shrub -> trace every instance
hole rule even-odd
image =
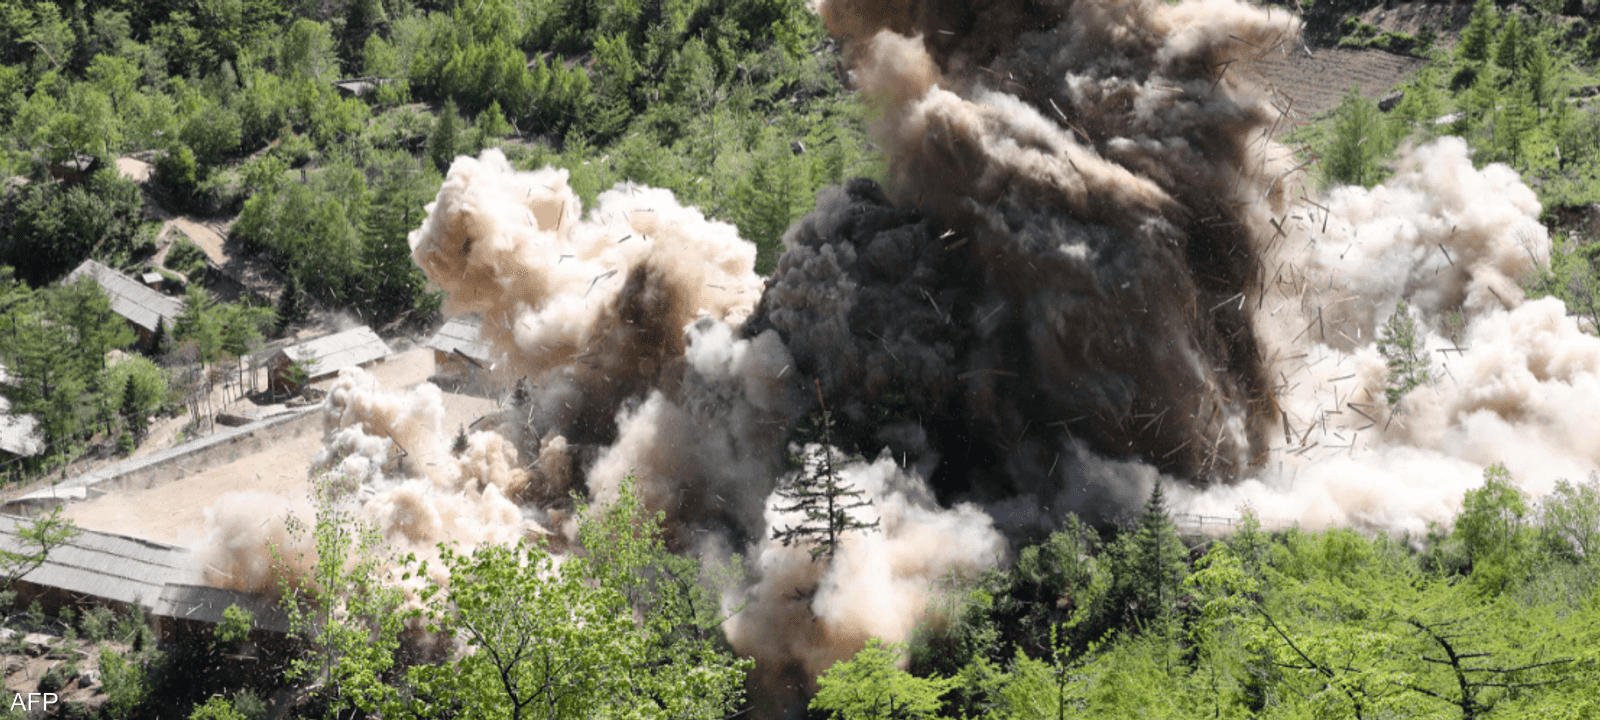
[[[182,273],[191,280],[197,280],[207,267],[207,256],[200,248],[185,236],[181,236],[173,245],[167,256],[164,264],[167,268]]]
[[[77,673],[76,663],[71,661],[58,664],[47,670],[40,678],[37,687],[39,693],[57,693],[75,680]]]
[[[159,182],[181,198],[187,199],[192,196],[198,186],[198,167],[193,151],[186,145],[179,144],[165,153],[157,160],[155,176]]]
[[[85,638],[91,642],[99,642],[107,638],[114,621],[114,613],[108,608],[101,606],[97,606],[86,611],[80,620],[80,628]]]

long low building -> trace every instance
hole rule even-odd
[[[135,279],[92,259],[85,261],[65,277],[62,283],[73,283],[84,277],[88,277],[98,284],[110,299],[112,311],[126,320],[135,331],[140,343],[147,343],[162,322],[170,329],[184,312],[182,300],[162,294]]]
[[[342,369],[369,365],[392,355],[392,350],[369,327],[361,326],[281,349],[268,360],[269,384],[274,393],[299,393],[304,385],[333,377]],[[293,368],[298,365],[306,370],[305,378],[296,378]]]
[[[137,607],[157,618],[157,630],[165,636],[176,622],[220,623],[227,606],[235,604],[254,612],[256,628],[281,633],[288,629],[287,618],[271,598],[204,586],[199,562],[187,548],[93,530],[83,530],[70,543],[52,549],[42,564],[21,577],[15,587],[20,605],[36,601],[48,609],[70,606],[100,605],[116,608]],[[34,520],[8,515],[0,515],[0,548],[24,554],[35,550],[18,540],[18,528]]]

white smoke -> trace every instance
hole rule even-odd
[[[1503,462],[1523,489],[1536,496],[1549,492],[1556,480],[1584,478],[1600,464],[1600,437],[1589,431],[1600,417],[1600,338],[1584,333],[1558,300],[1526,301],[1522,287],[1550,257],[1550,242],[1533,193],[1509,167],[1496,164],[1476,169],[1461,138],[1444,138],[1402,154],[1393,179],[1372,189],[1338,188],[1317,206],[1300,202],[1287,213],[1264,261],[1272,276],[1254,317],[1280,389],[1279,402],[1285,421],[1264,469],[1239,484],[1178,494],[1177,506],[1191,513],[1233,515],[1246,503],[1268,521],[1314,526],[1353,525],[1420,535],[1430,522],[1447,523],[1459,509],[1463,492],[1481,485],[1484,467]],[[1385,398],[1389,369],[1376,344],[1382,329],[1402,299],[1410,305],[1434,378],[1391,407]]]

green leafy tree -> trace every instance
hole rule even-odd
[[[441,180],[431,167],[407,155],[397,154],[373,165],[378,174],[374,184],[371,203],[364,216],[360,265],[364,269],[355,282],[355,290],[362,305],[375,317],[386,321],[416,307],[426,294],[426,280],[411,257],[408,235],[420,225],[425,207],[437,193]]]
[[[1544,638],[1527,638],[1530,633],[1513,631],[1511,638],[1488,638],[1477,628],[1462,626],[1471,614],[1481,613],[1482,609],[1457,607],[1443,618],[1438,610],[1405,617],[1404,622],[1416,630],[1411,652],[1425,663],[1437,666],[1412,675],[1412,679],[1399,681],[1402,686],[1429,699],[1458,709],[1463,720],[1476,720],[1489,714],[1505,695],[1528,689],[1565,683],[1575,679],[1569,671],[1577,659],[1539,641]]]
[[[277,194],[260,193],[247,201],[232,233],[253,246],[270,252],[275,266],[287,275],[297,276],[304,290],[321,296],[342,299],[361,272],[362,234],[360,223],[370,202],[364,174],[348,164],[334,163],[305,182],[287,182]]]
[[[616,499],[604,505],[580,505],[578,509],[579,540],[586,553],[583,569],[595,583],[616,590],[635,619],[642,641],[635,651],[634,664],[640,669],[632,683],[632,704],[654,717],[719,719],[735,711],[742,695],[744,674],[753,664],[737,658],[727,651],[720,627],[727,617],[722,614],[721,591],[741,585],[740,560],[736,555],[724,565],[704,565],[698,560],[669,552],[664,536],[664,514],[646,512],[631,475],[620,485]]]
[[[624,602],[615,588],[588,583],[578,563],[557,563],[542,549],[521,542],[514,546],[484,546],[464,555],[444,546],[441,561],[450,576],[448,594],[432,586],[427,592],[430,621],[448,637],[460,633],[473,651],[444,664],[413,667],[408,678],[416,689],[412,712],[429,713],[436,703],[462,708],[469,716],[512,718],[589,718],[621,710],[642,641],[628,616],[616,611]]]
[[[298,19],[288,28],[286,36],[280,47],[279,63],[285,75],[321,81],[332,79],[337,70],[337,61],[335,55],[335,45],[328,25],[303,17]]]
[[[199,284],[189,286],[184,299],[184,313],[176,320],[173,331],[174,337],[181,342],[193,341],[197,345],[201,360],[205,362],[212,362],[219,358],[223,348],[222,325],[215,311],[216,304],[207,291]]]
[[[1404,300],[1399,300],[1396,306],[1395,311],[1380,329],[1378,350],[1385,357],[1389,370],[1387,378],[1386,399],[1391,406],[1396,404],[1408,393],[1417,387],[1432,381],[1431,364],[1422,340],[1418,335],[1415,323]]]
[[[1539,502],[1537,510],[1539,539],[1544,552],[1571,562],[1585,562],[1600,565],[1600,476],[1592,476],[1588,482],[1575,483],[1558,479],[1554,490]]]
[[[200,178],[200,169],[193,150],[184,144],[177,144],[157,158],[155,175],[165,185],[170,188],[183,200],[190,198],[196,191]]]
[[[189,715],[189,720],[249,720],[246,716],[236,710],[233,702],[220,696],[214,696],[207,699],[205,703],[196,706]]]
[[[108,647],[101,649],[99,660],[102,689],[106,697],[102,711],[105,717],[114,720],[129,718],[149,699],[151,691],[146,664],[148,656],[142,653],[121,654]]]
[[[1530,511],[1523,492],[1512,484],[1510,475],[1503,465],[1496,464],[1484,470],[1484,486],[1466,493],[1453,532],[1463,543],[1471,559],[1473,578],[1484,588],[1498,592],[1517,579],[1516,574],[1530,570],[1525,561],[1534,539],[1527,522]]]
[[[120,176],[114,168],[104,168],[91,174],[84,183],[34,183],[0,197],[0,263],[16,268],[17,276],[37,286],[54,282],[91,255],[114,266],[152,241],[144,224],[141,191],[137,184]]]
[[[63,516],[59,505],[48,514],[39,516],[31,522],[17,525],[15,547],[0,548],[0,589],[8,590],[20,579],[42,566],[54,550],[71,542],[82,533],[72,520]]]
[[[224,621],[216,626],[213,631],[215,637],[219,642],[230,643],[240,642],[247,639],[254,625],[253,613],[234,604],[224,610]]]
[[[837,662],[817,678],[818,691],[809,704],[811,710],[824,713],[838,720],[886,720],[936,717],[941,707],[941,697],[953,687],[955,681],[944,678],[918,678],[896,666],[904,648],[874,638],[849,661]]]
[[[755,243],[758,249],[757,272],[769,273],[776,268],[777,260],[782,251],[782,236],[792,222],[803,214],[811,195],[804,161],[793,154],[788,143],[773,133],[768,133],[750,158],[748,174],[734,186],[732,194],[734,220],[744,237]]]
[[[161,410],[169,396],[169,374],[149,359],[141,356],[133,356],[124,359],[108,370],[107,392],[115,392],[120,414],[129,430],[137,437],[142,437],[148,417]]]
[[[86,83],[71,85],[59,113],[52,117],[35,141],[49,146],[48,157],[57,162],[70,161],[80,155],[95,155],[107,160],[113,156],[120,142],[121,130],[120,119],[106,94]]]
[[[179,140],[191,150],[196,161],[203,167],[210,168],[222,164],[239,149],[242,139],[243,126],[239,114],[231,108],[210,105],[191,115],[179,134]]]
[[[284,677],[325,702],[328,718],[338,717],[347,708],[370,713],[396,700],[396,689],[381,679],[394,664],[401,631],[410,614],[401,610],[402,594],[391,582],[382,534],[373,523],[362,521],[342,507],[344,485],[333,478],[322,478],[315,489],[316,516],[309,526],[305,520],[291,515],[286,525],[292,543],[310,542],[314,556],[301,549],[292,564],[285,555],[291,550],[274,545],[272,549],[279,572],[281,601],[289,619],[290,637],[303,643],[304,652],[289,663]],[[288,567],[309,567],[309,576],[300,579]]]

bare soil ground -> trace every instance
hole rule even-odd
[[[0,660],[4,665],[6,695],[3,701],[11,702],[13,693],[25,694],[37,691],[40,678],[51,669],[76,659],[79,672],[98,672],[99,657],[98,648],[105,647],[124,654],[129,650],[128,644],[106,640],[101,643],[68,642],[55,635],[51,635],[51,646],[48,651],[37,654],[29,652],[0,655]],[[86,685],[73,678],[66,686],[56,691],[58,697],[51,710],[58,710],[72,703],[82,703],[89,710],[95,710],[106,701],[102,686],[96,683]]]
[[[1356,87],[1363,96],[1377,100],[1408,79],[1427,62],[1422,58],[1374,49],[1337,48],[1339,29],[1336,18],[1306,17],[1309,24],[1320,23],[1326,27],[1307,27],[1305,44],[1291,42],[1264,56],[1251,68],[1241,69],[1245,74],[1273,90],[1280,108],[1289,110],[1289,120],[1276,129],[1274,136],[1279,138],[1297,125],[1336,106],[1347,87]],[[1470,3],[1407,2],[1388,7],[1379,2],[1358,16],[1359,20],[1385,31],[1407,33],[1416,36],[1430,29],[1435,35],[1435,47],[1450,48],[1470,19],[1472,8]]]
[[[1374,99],[1380,98],[1426,63],[1423,59],[1374,50],[1357,50],[1338,48],[1291,47],[1286,43],[1279,51],[1267,54],[1244,72],[1274,91],[1278,106],[1289,113],[1289,118],[1278,127],[1274,137],[1280,137],[1298,125],[1336,106],[1347,88],[1356,86],[1362,95]]]
[[[148,161],[131,156],[117,158],[116,162],[120,174],[139,183],[147,182],[153,174],[154,168]]]
[[[247,491],[262,492],[287,497],[304,496],[309,490],[309,472],[315,455],[323,446],[320,432],[313,432],[265,451],[156,488],[111,494],[67,507],[65,514],[81,526],[168,543],[190,546],[200,543],[205,536],[205,511],[226,493]],[[432,350],[417,348],[397,355],[368,370],[382,387],[392,389],[412,387],[428,379],[434,372]],[[445,430],[467,425],[498,407],[496,400],[445,393]],[[333,381],[318,384],[323,389]]]
[[[212,269],[218,273],[223,281],[208,283],[208,288],[222,301],[235,302],[247,293],[274,302],[285,279],[266,259],[246,252],[241,241],[231,237],[230,229],[235,218],[209,218],[172,214],[158,207],[151,207],[152,216],[165,221],[157,237],[157,251],[153,261],[164,267],[166,257],[177,240],[185,236],[204,252]],[[192,282],[201,279],[189,278]]]

